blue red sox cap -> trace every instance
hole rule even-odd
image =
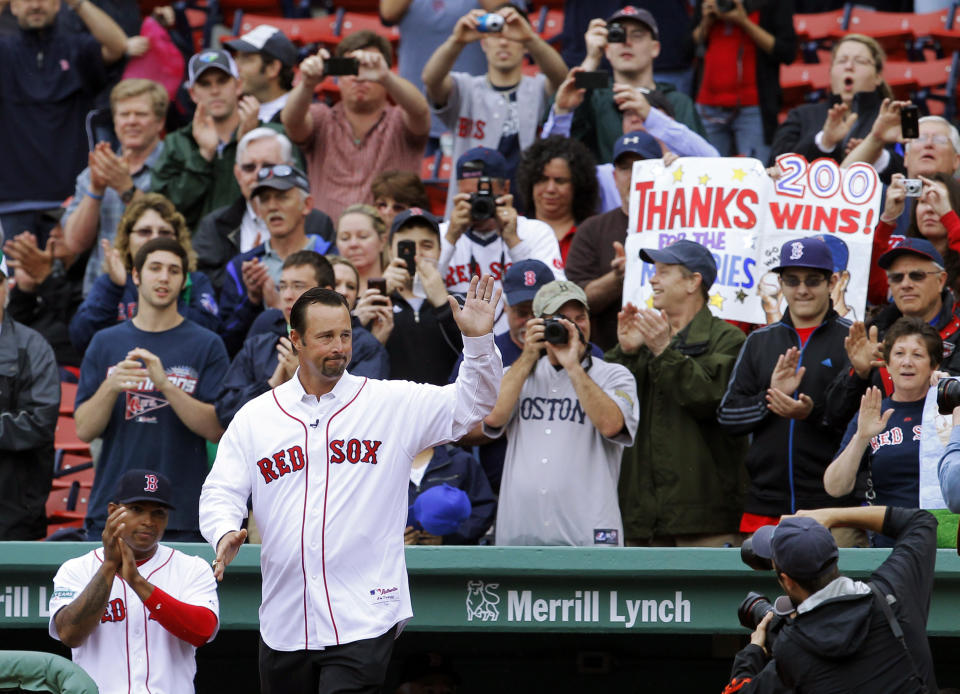
[[[549,267],[541,261],[533,259],[525,259],[511,265],[503,279],[503,289],[507,305],[514,306],[525,301],[532,301],[538,290],[555,279],[553,273]]]
[[[898,245],[881,255],[877,262],[879,267],[887,270],[897,257],[904,255],[914,255],[926,258],[933,261],[944,268],[944,262],[942,256],[928,239],[909,237],[903,239]]]
[[[160,473],[144,469],[132,469],[123,474],[118,483],[114,497],[115,503],[126,504],[141,501],[152,501],[165,506],[171,509],[175,508],[172,499],[173,488],[168,478]]]
[[[757,530],[752,539],[753,550],[757,555],[775,561],[777,569],[796,579],[807,580],[820,576],[829,566],[838,559],[838,547],[830,531],[811,517],[798,516],[785,518],[776,526],[764,526]]]
[[[467,519],[472,511],[470,499],[464,491],[448,484],[444,483],[426,490],[418,496],[408,510],[408,524],[417,529],[422,529],[432,534],[441,536],[455,532],[462,522]]]
[[[395,233],[408,226],[412,226],[415,222],[419,222],[433,230],[439,237],[440,233],[440,220],[429,212],[418,207],[412,207],[396,215],[391,225],[390,234],[391,239]]]
[[[650,263],[658,262],[683,265],[691,272],[696,272],[701,274],[704,286],[709,289],[715,280],[717,273],[716,261],[712,253],[705,247],[698,243],[688,240],[679,240],[661,249],[641,249],[640,258],[644,261]]]
[[[805,237],[788,241],[782,245],[780,253],[780,265],[771,269],[774,273],[790,267],[807,268],[823,270],[827,272],[834,272],[835,262],[832,253],[825,240],[820,237]]]
[[[500,179],[504,179],[508,177],[506,160],[500,152],[484,147],[476,147],[465,152],[457,161],[456,180],[484,177]]]

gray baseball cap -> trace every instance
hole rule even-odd
[[[534,296],[532,308],[534,316],[539,317],[553,314],[569,301],[578,301],[589,311],[589,306],[585,292],[575,283],[565,280],[554,280],[541,287]]]

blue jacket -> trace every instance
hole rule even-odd
[[[220,397],[214,402],[221,425],[226,427],[244,403],[271,389],[268,383],[278,364],[276,346],[279,338],[287,336],[287,324],[280,309],[267,309],[256,319],[241,349],[233,360],[225,377]],[[368,378],[385,379],[389,377],[389,360],[385,348],[366,329],[362,328],[354,318],[353,349],[352,360],[346,369],[352,374]]]
[[[433,449],[434,454],[418,487],[410,480],[408,490],[408,506],[412,506],[416,498],[425,490],[446,483],[464,491],[470,500],[472,507],[471,515],[460,525],[457,532],[443,536],[443,544],[476,544],[491,526],[496,510],[496,500],[482,468],[477,460],[470,453],[454,447],[438,446]],[[413,521],[408,517],[408,527]]]
[[[138,290],[129,273],[125,287],[117,287],[106,273],[96,279],[87,296],[76,312],[69,325],[69,335],[74,346],[81,354],[85,351],[96,332],[136,316],[138,300]],[[206,329],[217,332],[220,326],[220,318],[213,288],[208,278],[201,272],[191,272],[188,278],[188,285],[181,293],[178,303],[178,310],[181,315]]]
[[[232,356],[239,352],[249,329],[257,316],[263,309],[262,304],[254,304],[248,299],[247,290],[242,278],[242,265],[245,261],[262,258],[266,252],[266,244],[261,244],[231,259],[227,265],[220,296],[219,308],[222,322],[220,333],[228,352]],[[307,250],[312,250],[322,255],[332,247],[332,242],[321,237],[312,235],[307,237],[311,242]]]

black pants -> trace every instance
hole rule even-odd
[[[260,690],[262,694],[378,694],[385,679],[394,644],[396,627],[391,627],[386,633],[378,637],[326,648],[322,650],[303,650],[288,652],[273,650],[260,639],[259,656]]]

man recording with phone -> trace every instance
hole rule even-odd
[[[496,545],[622,546],[624,542],[617,490],[623,448],[632,444],[639,416],[635,380],[625,366],[609,363],[591,354],[589,306],[583,289],[570,281],[553,281],[540,288],[533,299],[533,318],[527,321],[522,353],[505,372],[496,406],[483,422],[482,431],[490,439],[508,435],[496,526]]]
[[[301,62],[301,81],[290,93],[282,113],[282,122],[291,140],[302,149],[307,162],[314,205],[336,220],[348,205],[359,202],[374,203],[369,187],[376,175],[386,170],[419,172],[431,125],[429,106],[416,86],[392,72],[393,54],[389,41],[367,29],[347,35],[338,45],[333,58],[325,48]],[[337,75],[342,99],[331,108],[323,103],[312,103],[315,88],[328,77]]]
[[[565,279],[561,254],[555,234],[547,223],[519,215],[514,206],[509,184],[506,160],[500,152],[484,147],[477,147],[466,152],[457,160],[456,171],[457,194],[453,197],[453,209],[446,222],[440,226],[442,242],[439,264],[448,291],[462,293],[467,289],[471,272],[490,273],[499,287],[508,267],[519,260],[532,259],[539,260],[550,267],[557,279]],[[497,310],[496,333],[508,330],[502,304]]]
[[[784,692],[786,687],[799,694],[814,692],[818,694],[862,692],[876,693],[937,692],[926,626],[932,592],[936,554],[936,519],[926,511],[893,507],[865,506],[801,511],[796,515],[784,517],[778,526],[763,526],[752,538],[752,552],[776,572],[778,581],[793,605],[784,608],[781,602],[758,621],[749,644],[737,654],[727,692]],[[854,527],[896,538],[894,549],[866,583],[841,575],[838,569],[839,552],[829,528]],[[753,620],[758,610],[751,610]]]

